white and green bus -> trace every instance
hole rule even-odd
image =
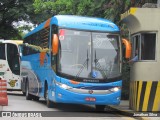
[[[20,60],[20,55],[21,51],[20,46],[21,45],[23,41],[19,40],[0,40],[0,77],[1,77],[5,80],[7,80],[7,90],[21,90],[21,73],[20,75],[21,71]]]

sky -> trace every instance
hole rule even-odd
[[[12,23],[15,28],[17,28],[22,27],[27,25],[33,28],[31,29],[32,31],[35,27],[35,25],[30,22],[22,21],[18,21],[20,22],[14,22]],[[22,32],[27,33],[28,33],[28,30],[25,30]]]

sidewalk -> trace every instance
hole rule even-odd
[[[160,111],[159,113],[149,112],[136,112],[130,109],[129,108],[129,101],[127,100],[122,100],[120,104],[121,105],[116,106],[112,105],[109,106],[111,110],[116,111],[118,111],[120,114],[125,115],[131,117],[137,118],[141,120],[160,120]],[[150,117],[154,115],[155,115],[156,116],[157,114],[158,117]],[[145,117],[146,116],[148,117]]]

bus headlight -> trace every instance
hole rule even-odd
[[[62,88],[65,89],[70,89],[73,88],[67,85],[62,83],[56,82],[56,86],[57,85]]]
[[[112,92],[116,92],[122,89],[121,88],[121,87],[113,87],[115,88],[111,88],[110,91]]]
[[[71,87],[65,84],[62,84],[59,86],[65,89],[70,89]]]

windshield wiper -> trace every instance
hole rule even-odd
[[[87,57],[82,66],[75,77],[76,80],[79,76],[81,72],[82,72],[86,65],[87,65],[87,71],[88,69],[88,63],[89,59],[88,54],[88,48],[87,51]]]
[[[107,76],[105,72],[104,72],[96,56],[96,49],[95,51],[95,59],[94,60],[95,64],[95,68],[97,68],[98,66],[98,68],[102,73],[102,74],[106,80]]]

